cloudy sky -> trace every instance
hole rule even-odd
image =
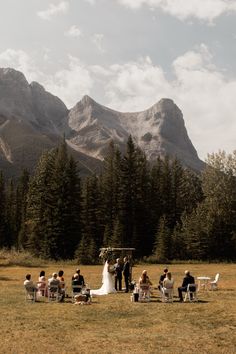
[[[86,94],[100,103],[121,111],[138,111],[146,109],[164,97],[172,98],[182,111],[189,135],[201,158],[205,159],[208,153],[216,152],[221,148],[231,153],[236,147],[236,0],[20,0],[0,0],[1,7],[0,18],[0,67],[12,67],[23,72],[29,82],[38,81],[50,92],[60,97],[65,103],[70,108]]]

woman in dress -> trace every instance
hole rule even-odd
[[[147,274],[147,270],[144,270],[142,273],[142,274],[139,280],[139,285],[144,284],[152,285],[152,283],[149,278]]]
[[[113,277],[115,273],[114,267],[112,263],[112,260],[107,260],[105,263],[103,270],[102,277],[102,286],[100,289],[92,290],[90,292],[91,295],[105,295],[111,293],[115,293],[116,291],[114,287],[114,277]]]

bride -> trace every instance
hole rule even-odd
[[[115,293],[116,291],[114,287],[114,281],[113,277],[114,273],[114,268],[113,268],[111,260],[107,260],[105,263],[102,274],[102,286],[100,289],[92,290],[90,291],[91,295],[105,295],[111,293]]]

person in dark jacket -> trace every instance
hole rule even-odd
[[[191,276],[189,271],[187,269],[185,272],[185,277],[183,278],[183,282],[181,287],[178,287],[178,291],[180,300],[180,302],[183,302],[183,297],[182,292],[186,292],[187,290],[188,285],[191,284],[195,284],[195,281],[193,276]]]
[[[168,274],[168,270],[166,267],[163,271],[163,273],[160,277],[158,288],[161,292],[161,288],[163,287],[163,282],[166,277],[167,272]]]
[[[127,294],[129,291],[129,286],[130,270],[130,264],[127,257],[124,257],[124,261],[123,272],[125,283],[126,290],[125,291]]]
[[[122,275],[123,265],[119,257],[118,259],[117,257],[116,262],[114,266],[115,274],[115,289],[121,291],[122,289]]]

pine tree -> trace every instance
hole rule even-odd
[[[90,176],[92,177],[87,177],[83,187],[82,200],[82,238],[83,244],[87,244],[87,259],[93,259],[97,257],[97,250],[102,246],[104,230],[102,223],[101,204],[101,198],[97,175]],[[94,242],[97,249],[96,254],[92,247],[88,247]]]
[[[9,248],[13,247],[17,245],[17,239],[16,218],[16,195],[14,185],[12,180],[10,180],[7,186],[6,195],[6,206],[5,204],[6,210],[6,244]]]
[[[54,195],[52,189],[52,177],[54,173],[54,163],[56,155],[56,150],[50,150],[52,151],[46,152],[42,155],[36,168],[34,176],[30,179],[28,195],[27,196],[26,223],[25,221],[27,239],[26,246],[33,254],[39,255],[45,258],[58,258],[57,251],[57,238],[53,228],[54,220],[54,210],[55,206]]]
[[[2,171],[0,171],[0,247],[5,247],[7,246],[6,233],[6,216],[5,211],[6,203],[5,184],[5,183]]]
[[[159,226],[156,234],[156,238],[154,248],[153,255],[158,261],[159,262],[165,262],[169,260],[172,252],[171,247],[171,232],[166,217],[164,216],[165,217],[161,217]]]
[[[29,182],[29,173],[27,170],[23,170],[20,178],[17,185],[16,198],[16,219],[17,239],[17,243],[16,247],[19,249],[25,247],[26,241],[26,232],[25,228],[26,216],[26,203],[28,190]]]
[[[133,142],[131,135],[127,142],[127,149],[125,154],[122,160],[121,167],[121,189],[119,201],[119,220],[123,227],[124,234],[123,237],[123,247],[137,247],[137,241],[135,235],[135,209],[136,205],[137,175],[137,158],[135,146]]]
[[[109,246],[113,237],[114,230],[115,226],[115,222],[118,212],[119,207],[118,203],[119,195],[121,187],[120,177],[121,167],[121,158],[120,153],[113,143],[112,141],[109,146],[108,153],[104,160],[104,168],[102,176],[102,188],[103,210],[102,210],[104,221],[104,229],[103,246]]]

